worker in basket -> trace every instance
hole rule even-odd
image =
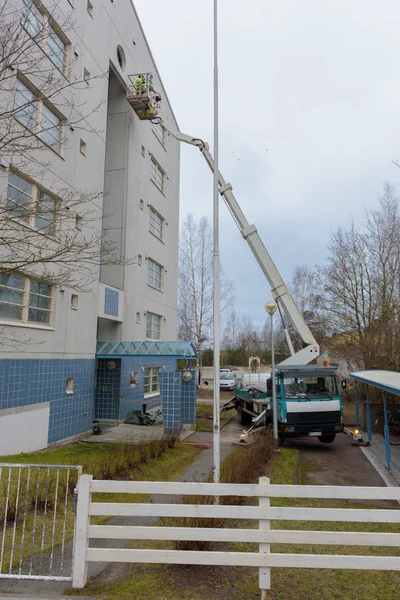
[[[146,91],[146,84],[143,75],[139,75],[136,77],[135,84],[135,90],[137,95],[140,95],[141,93]]]

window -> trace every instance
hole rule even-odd
[[[153,394],[159,392],[160,387],[159,384],[159,373],[162,367],[153,367],[145,369],[144,378],[144,394]]]
[[[73,394],[74,390],[74,379],[72,378],[68,378],[66,381],[66,393],[69,394]]]
[[[138,256],[138,265],[141,266],[142,266],[142,256],[140,253]]]
[[[141,153],[144,158],[145,156],[145,148],[142,144],[141,149]]]
[[[150,207],[149,216],[149,231],[160,240],[163,241],[164,233],[164,223],[165,221],[161,215],[152,207]]]
[[[87,10],[90,16],[93,17],[93,7],[92,3],[88,0],[87,3]]]
[[[161,324],[162,316],[149,312],[147,312],[146,321],[146,338],[153,340],[161,340]]]
[[[75,309],[76,311],[78,308],[78,295],[74,294],[72,294],[71,297],[71,308]]]
[[[48,325],[50,322],[52,294],[52,287],[45,283],[19,274],[0,273],[0,319],[20,321],[24,323],[35,323]]]
[[[22,5],[22,10],[21,23],[22,25],[29,35],[33,37],[39,34],[42,30],[44,26],[44,16],[33,3],[32,0],[23,0]]]
[[[152,130],[155,135],[159,141],[164,147],[165,145],[165,129],[161,124],[157,123],[153,123],[152,126]]]
[[[140,199],[140,209],[143,210],[144,210],[144,203],[143,199]]]
[[[87,145],[85,141],[81,139],[80,142],[80,153],[85,156],[86,156],[86,153]]]
[[[141,322],[141,316],[140,312],[136,312],[136,323],[140,324],[139,323]]]
[[[148,259],[148,285],[149,285],[161,291],[163,287],[163,272],[164,268],[160,265],[152,260],[153,259]]]
[[[44,104],[42,104],[42,112],[40,126],[40,136],[42,140],[46,143],[52,148],[58,151],[60,150],[60,142],[61,134],[60,119]]]
[[[120,67],[124,70],[126,66],[127,63],[125,53],[123,49],[119,44],[117,47],[117,59]]]
[[[335,377],[332,375],[327,375],[319,373],[308,373],[305,375],[297,374],[285,374],[283,381],[285,398],[303,398],[307,399],[314,398],[323,398],[337,396],[339,395]]]
[[[38,135],[45,143],[58,152],[60,151],[61,141],[61,121],[57,115],[46,104],[43,100],[38,98],[25,84],[18,80],[14,102],[15,118],[33,133]]]
[[[66,49],[64,41],[60,38],[59,34],[55,31],[51,25],[49,25],[48,30],[46,53],[47,55],[53,63],[60,71],[64,71]]]
[[[151,180],[162,193],[165,193],[165,173],[158,164],[152,156],[151,163],[151,171],[150,176]]]
[[[76,215],[75,218],[75,228],[80,231],[82,231],[83,218],[79,215]]]
[[[88,86],[90,83],[90,73],[85,67],[84,69],[83,76],[84,80],[87,84]]]
[[[57,26],[48,14],[42,13],[37,7],[32,0],[23,0],[23,6],[22,10],[21,23],[23,27],[32,38],[37,38],[35,40],[48,57],[59,70],[63,72],[65,68],[66,60],[66,43],[63,38],[62,33],[58,31]]]
[[[35,183],[31,183],[15,173],[9,172],[6,207],[10,211],[11,216],[44,233],[51,235],[56,234],[56,229],[58,206],[58,201],[40,188]]]

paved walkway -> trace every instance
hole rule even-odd
[[[372,438],[372,442],[371,446],[362,448],[365,455],[375,467],[385,482],[389,486],[400,486],[400,446],[390,446],[391,454],[391,470],[389,471],[387,467],[385,443],[384,437],[378,434],[374,434]]]

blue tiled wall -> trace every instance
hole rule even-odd
[[[156,357],[142,358],[127,357],[122,359],[114,359],[117,364],[116,368],[111,371],[107,369],[108,359],[98,359],[96,383],[96,419],[123,420],[132,409],[141,410],[144,402],[148,409],[161,405],[161,398],[160,394],[144,399],[144,373],[142,369],[153,367],[165,367],[165,372],[175,371],[176,365],[176,359],[167,357],[154,358]],[[138,373],[138,383],[133,389],[130,385],[130,375],[132,371]]]
[[[104,309],[104,313],[113,316],[118,317],[119,309],[119,292],[109,288],[105,288],[105,296]]]
[[[160,374],[164,431],[168,433],[176,432],[180,430],[183,424],[195,424],[195,419],[196,396],[195,377],[195,372],[192,372],[193,377],[191,382],[186,382],[182,381],[182,371],[176,371],[174,372],[164,372]]]
[[[0,360],[0,409],[9,408],[46,402],[50,402],[50,418],[48,443],[54,442],[91,429],[93,417],[95,359],[62,359],[58,360],[28,359],[26,360]],[[66,381],[69,377],[74,379],[74,394],[66,394]]]

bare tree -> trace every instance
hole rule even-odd
[[[202,343],[212,338],[213,305],[213,255],[212,230],[209,220],[204,216],[197,222],[190,213],[185,219],[181,228],[180,244],[179,277],[178,324],[178,331],[179,339],[191,339],[199,352]],[[226,280],[221,269],[221,312],[225,311],[233,303],[234,285]]]
[[[222,345],[225,350],[230,350],[235,349],[238,343],[240,334],[240,321],[238,316],[235,310],[230,313],[225,325],[223,335],[223,340]]]
[[[322,308],[322,299],[318,283],[318,279],[316,271],[307,265],[299,265],[295,267],[292,278],[289,285],[290,292],[305,320],[317,341],[320,345],[323,343],[326,331],[325,318]],[[287,326],[295,346],[301,347],[303,343],[289,322]]]
[[[0,283],[3,289],[22,275],[50,285],[62,285],[85,291],[98,279],[100,264],[129,264],[135,261],[121,255],[120,249],[104,233],[103,197],[100,191],[77,190],[55,175],[52,167],[56,154],[68,149],[69,141],[67,131],[79,129],[95,134],[91,117],[99,109],[103,101],[93,103],[85,94],[87,81],[75,63],[74,52],[67,54],[64,40],[58,32],[66,36],[74,30],[73,11],[62,13],[58,1],[50,0],[44,4],[29,1],[3,0],[0,9]],[[12,341],[9,331],[4,330],[0,335],[0,339],[10,345]],[[91,73],[91,80],[106,77],[105,73]]]
[[[319,269],[319,278],[323,295],[322,299],[325,316],[333,337],[331,348],[358,367],[365,368],[377,367],[400,370],[400,250],[400,222],[399,201],[391,184],[386,183],[378,207],[367,211],[364,228],[358,229],[353,222],[347,229],[339,229],[332,234],[329,249],[329,257],[325,266]]]

